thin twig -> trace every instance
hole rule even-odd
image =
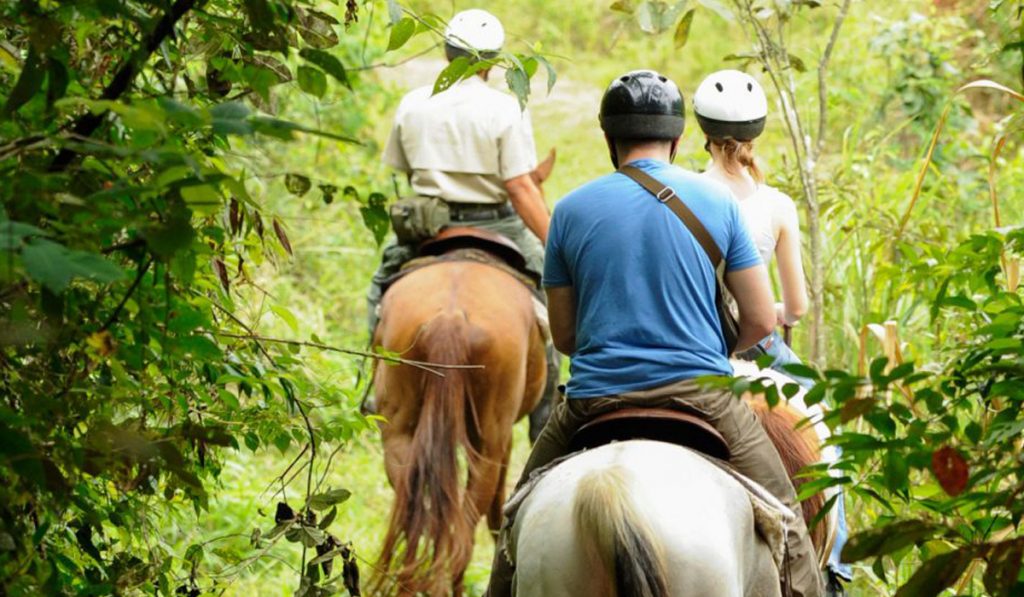
[[[833,26],[830,37],[818,66],[819,108],[819,116],[817,140],[814,156],[815,163],[823,150],[827,118],[827,97],[826,76],[828,64],[838,37],[839,31],[848,13],[852,0],[844,0]]]
[[[124,296],[116,307],[114,311],[103,325],[101,326],[100,331],[105,331],[109,329],[112,324],[116,321],[127,302],[137,289],[149,268],[153,263],[153,258],[150,258],[138,271],[135,279]]]
[[[437,49],[441,44],[439,42],[421,51],[394,63],[378,63],[349,69],[349,71],[364,71],[379,68],[395,68],[425,55]]]
[[[290,472],[292,468],[302,457],[309,448],[309,444],[306,444],[300,452],[282,473],[273,479],[267,486],[260,495],[261,499],[279,480],[283,481],[285,476]]]
[[[207,332],[219,337],[240,339],[299,346],[356,356],[366,357],[378,360],[411,366],[441,377],[445,375],[437,369],[483,369],[484,365],[461,365],[432,363],[363,351],[342,348],[320,343],[264,337],[264,336],[236,334],[217,331]]]

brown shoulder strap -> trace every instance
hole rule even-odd
[[[720,250],[702,223],[676,194],[674,189],[665,185],[639,168],[629,165],[624,165],[618,170],[639,184],[651,193],[662,203],[667,205],[684,224],[702,247],[708,256],[715,270],[717,270],[723,258]]]

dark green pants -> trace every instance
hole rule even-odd
[[[823,593],[821,575],[817,567],[817,559],[802,517],[795,491],[779,455],[754,413],[744,401],[727,391],[704,390],[690,379],[653,389],[631,392],[616,396],[584,399],[566,399],[557,402],[548,421],[534,445],[520,478],[520,484],[535,470],[568,453],[571,437],[582,425],[602,414],[625,408],[668,408],[697,413],[725,437],[732,454],[730,462],[738,471],[761,485],[795,512],[795,523],[788,530],[793,594],[798,597],[820,597]],[[496,550],[487,597],[510,597],[512,589],[513,569],[500,550]],[[505,542],[499,538],[498,546]]]

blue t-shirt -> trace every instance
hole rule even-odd
[[[547,244],[543,283],[545,287],[573,286],[576,300],[576,351],[571,357],[571,376],[566,394],[571,398],[589,398],[647,389],[702,375],[732,374],[715,305],[716,277],[708,256],[679,218],[649,192],[624,174],[613,173],[577,188],[557,203],[551,221]],[[702,223],[725,256],[728,271],[734,271],[758,265],[762,261],[741,220],[738,204],[725,186],[659,160],[643,159],[631,163],[672,188]]]

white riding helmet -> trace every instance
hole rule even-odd
[[[704,133],[711,138],[731,138],[741,141],[751,140],[757,137],[764,129],[768,106],[765,94],[759,83],[748,74],[735,70],[723,70],[714,73],[704,79],[695,93],[693,101],[695,114]]]
[[[456,14],[448,24],[444,32],[445,43],[462,51],[474,51],[483,53],[498,52],[503,46],[505,39],[505,33],[502,25],[496,16],[482,9],[469,9]]]

